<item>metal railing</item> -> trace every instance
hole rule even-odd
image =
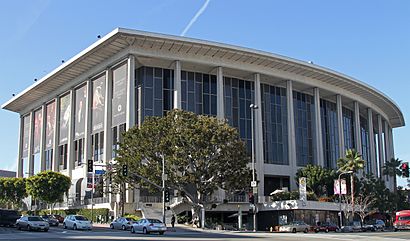
[[[140,202],[145,203],[162,203],[162,196],[140,196],[139,198]]]

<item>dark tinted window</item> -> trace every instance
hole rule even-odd
[[[82,216],[75,216],[75,219],[81,221],[88,221],[88,219],[86,217]]]
[[[43,219],[39,217],[28,217],[28,221],[43,221]]]

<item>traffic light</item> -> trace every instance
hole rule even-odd
[[[408,162],[403,163],[401,164],[402,176],[405,177],[409,177],[409,166]]]
[[[122,164],[122,174],[124,177],[128,176],[128,167],[125,163],[123,166]]]
[[[166,202],[170,202],[170,194],[169,190],[165,190],[164,201]]]
[[[255,202],[255,198],[253,194],[254,193],[250,193],[248,194],[249,198],[249,203],[254,204]]]
[[[87,168],[88,172],[93,172],[93,163],[94,165],[93,160],[89,159],[88,161],[87,159]]]

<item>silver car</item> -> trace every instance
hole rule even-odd
[[[111,222],[110,227],[112,229],[116,229],[127,230],[131,229],[131,227],[134,221],[134,219],[130,218],[120,217]]]
[[[160,234],[162,236],[167,229],[166,225],[159,220],[157,219],[147,219],[143,218],[145,219],[141,219],[133,223],[131,229],[131,233],[142,232],[143,234],[147,234],[155,232]]]
[[[89,221],[86,217],[79,215],[68,215],[64,220],[63,225],[64,229],[71,228],[74,230],[81,229],[88,230],[92,230],[92,226],[91,221]]]
[[[57,226],[59,225],[59,221],[56,219],[51,215],[43,215],[41,216],[44,221],[48,222],[50,226]]]
[[[307,233],[311,229],[310,225],[309,225],[302,221],[293,221],[286,225],[280,227],[279,230],[281,232],[293,232],[291,233],[302,232]]]
[[[25,229],[29,231],[34,230],[39,230],[47,232],[49,229],[49,223],[43,220],[41,217],[37,216],[24,216],[22,217],[16,221],[16,226],[18,230]]]

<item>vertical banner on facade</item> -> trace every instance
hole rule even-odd
[[[126,112],[127,80],[127,64],[124,64],[119,67],[113,70],[113,84],[112,107],[112,126],[117,126],[121,124],[126,122]]]
[[[299,186],[300,200],[304,202],[308,201],[307,200],[306,187],[306,177],[300,177],[299,180]]]
[[[84,86],[76,90],[75,99],[75,135],[74,139],[76,140],[79,139],[84,138],[85,128],[85,118],[86,106],[87,90],[86,86]]]
[[[54,131],[55,125],[55,102],[52,102],[46,106],[46,111],[47,119],[46,126],[45,149],[48,150],[53,148]]]
[[[23,117],[23,132],[22,149],[22,157],[20,158],[24,158],[28,157],[29,142],[30,124],[30,115]]]
[[[40,143],[42,127],[43,118],[42,115],[42,110],[38,110],[34,112],[34,124],[33,149],[33,154],[39,153],[40,151]]]
[[[106,87],[105,82],[105,74],[92,82],[93,89],[92,104],[92,133],[96,133],[104,130],[104,120],[105,98],[105,91]]]
[[[69,125],[71,113],[71,104],[70,95],[66,95],[60,98],[60,113],[59,117],[60,123],[59,128],[60,126],[59,137],[59,144],[66,144],[68,140]]]
[[[346,179],[341,179],[340,182],[341,182],[339,185],[339,180],[337,179],[335,180],[334,181],[334,193],[335,195],[344,194],[342,195],[347,194],[347,190]]]

